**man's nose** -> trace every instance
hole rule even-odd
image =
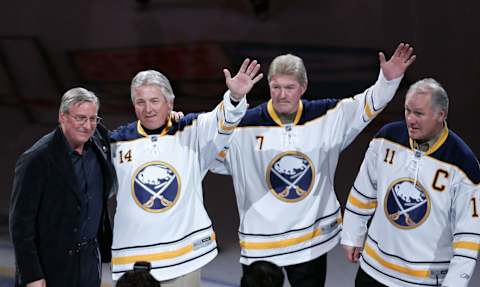
[[[415,116],[411,114],[407,114],[406,119],[407,122],[410,123],[414,123],[416,120]]]
[[[152,106],[148,101],[145,106],[145,111],[148,113],[152,110]]]

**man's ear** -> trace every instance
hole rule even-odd
[[[64,118],[66,117],[65,113],[61,112],[62,113],[59,113],[58,117],[58,121],[61,125],[62,124],[64,123],[66,119]]]
[[[302,85],[301,86],[302,90],[301,95],[304,96],[302,95],[306,92],[308,85],[308,80]]]
[[[439,113],[439,118],[442,122],[445,121],[447,116],[445,111],[444,110],[440,110]]]

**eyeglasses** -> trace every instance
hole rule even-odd
[[[73,115],[69,114],[78,124],[83,125],[84,125],[88,120],[90,124],[99,124],[102,119],[101,117],[97,116],[89,117],[82,115]]]

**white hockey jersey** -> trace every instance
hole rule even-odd
[[[189,114],[178,123],[169,122],[159,135],[147,135],[138,122],[134,122],[117,130],[112,133],[112,156],[118,179],[119,187],[117,198],[117,206],[114,222],[112,254],[112,267],[113,279],[117,280],[125,271],[132,270],[136,261],[147,261],[152,263],[152,275],[159,281],[175,278],[201,268],[217,255],[217,247],[211,221],[203,205],[202,180],[220,150],[226,146],[236,125],[244,114],[247,106],[245,98],[235,107],[230,103],[228,91],[222,103],[211,112],[202,114]]]
[[[371,142],[347,202],[341,243],[346,245],[364,247],[360,260],[360,265],[363,270],[376,280],[388,286],[443,286],[458,287],[467,286],[474,269],[480,245],[480,194],[479,190],[480,170],[477,159],[465,143],[453,132],[445,127],[436,143],[424,153],[414,149],[405,122],[397,122],[384,126]],[[367,235],[367,221],[373,216]]]
[[[333,187],[335,172],[339,155],[368,124],[374,117],[392,98],[402,78],[387,81],[381,73],[376,83],[364,92],[353,97],[341,100],[329,99],[311,101],[301,100],[293,125],[283,125],[274,110],[271,101],[249,110],[237,128],[229,148],[224,155],[223,165],[219,162],[212,171],[232,175],[240,218],[239,235],[241,250],[240,262],[248,265],[257,260],[268,260],[280,266],[290,265],[309,261],[318,257],[332,249],[338,243],[341,229],[341,211]]]

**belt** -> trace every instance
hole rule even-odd
[[[68,255],[76,255],[80,253],[83,250],[90,246],[95,245],[97,244],[97,240],[98,239],[94,238],[92,239],[91,239],[79,242],[74,245],[74,248],[68,250]]]

